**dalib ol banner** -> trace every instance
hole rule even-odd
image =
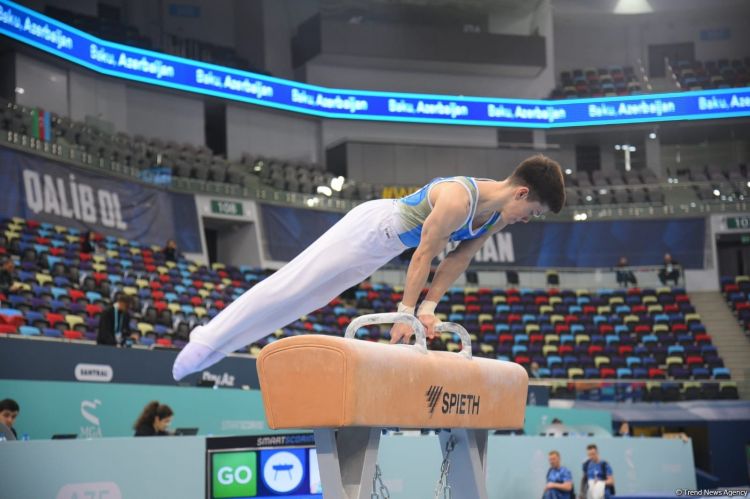
[[[85,230],[91,230],[107,235],[134,240],[144,244],[164,245],[167,239],[174,239],[182,252],[201,252],[200,234],[194,197],[190,195],[173,193],[106,174],[101,174],[5,148],[0,148],[0,182],[4,189],[0,199],[0,217],[10,217],[15,216]]]
[[[627,257],[631,265],[661,265],[665,253],[669,253],[686,269],[701,269],[704,265],[705,218],[681,218],[677,219],[629,220],[615,220],[580,222],[537,222],[526,224],[515,224],[492,236],[475,256],[473,264],[479,266],[502,266],[580,268],[599,268],[615,266],[620,256]],[[269,205],[262,205],[262,213],[266,254],[270,260],[289,261],[341,218],[342,214]]]

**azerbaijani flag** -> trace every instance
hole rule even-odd
[[[36,108],[32,110],[32,134],[35,138],[49,142],[52,137],[51,112]]]

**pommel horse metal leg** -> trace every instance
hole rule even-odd
[[[364,499],[378,496],[379,490],[373,490],[381,428],[452,428],[441,432],[439,438],[444,460],[448,457],[447,483],[452,499],[487,499],[486,470],[488,430],[520,428],[523,424],[528,378],[524,369],[517,364],[481,358],[472,358],[471,338],[464,328],[457,324],[443,323],[435,329],[440,332],[450,332],[460,337],[463,347],[459,353],[427,351],[424,327],[413,315],[391,313],[366,315],[354,319],[347,328],[345,338],[317,335],[304,335],[282,339],[262,349],[257,364],[267,420],[270,428],[314,428],[320,474],[325,499]],[[389,345],[352,339],[362,325],[408,322],[416,333],[416,345]],[[452,437],[452,447],[449,451],[445,446]]]
[[[448,475],[448,484],[451,489],[451,497],[458,499],[468,498],[487,499],[488,495],[486,487],[486,467],[488,430],[453,429],[449,432],[443,432],[439,433],[441,447],[444,459],[446,455],[446,445],[451,435],[455,439],[453,451],[450,456],[450,467]]]
[[[375,473],[380,435],[380,428],[353,427],[336,430],[332,429],[318,429],[314,431],[321,481],[326,499],[365,499],[371,497],[372,484]]]

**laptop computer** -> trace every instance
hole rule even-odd
[[[189,427],[187,428],[179,428],[175,429],[174,435],[177,436],[190,436],[197,435],[199,430],[199,428],[195,427],[193,428]]]

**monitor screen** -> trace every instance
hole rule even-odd
[[[212,438],[206,439],[207,451],[206,467],[207,471],[207,497],[211,499],[233,499],[246,498],[269,499],[273,498],[322,499],[322,490],[313,433],[307,434],[293,434]]]

